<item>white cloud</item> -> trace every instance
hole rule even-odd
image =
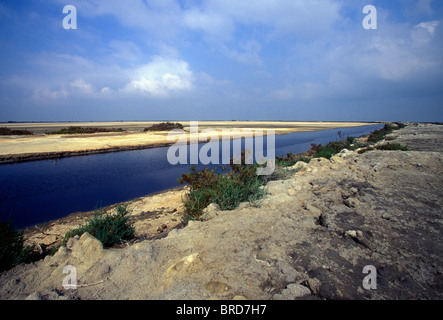
[[[151,63],[141,67],[134,71],[134,80],[130,81],[123,89],[122,92],[129,93],[140,92],[155,97],[167,97],[174,93],[192,90],[193,86],[194,77],[188,63],[182,60],[176,59],[170,59],[156,56]]]
[[[108,94],[113,92],[113,90],[108,87],[104,87],[99,91],[103,94]]]
[[[115,17],[122,26],[143,30],[150,38],[155,37],[159,39],[166,37],[172,37],[176,35],[181,24],[176,24],[179,19],[180,7],[177,1],[173,0],[125,0],[124,3],[119,0],[89,0],[79,1],[73,0],[69,3],[77,7],[78,13],[88,17],[93,17],[110,15]],[[65,0],[52,0],[61,3],[66,4]]]
[[[279,33],[289,33],[298,32],[308,35],[314,33],[321,32],[328,28],[340,18],[339,12],[340,4],[335,1],[327,0],[294,0],[290,1],[284,0],[277,0],[273,1],[265,0],[246,1],[228,0],[213,0],[205,3],[199,9],[193,8],[189,10],[185,13],[185,24],[191,28],[198,28],[205,32],[221,35],[224,31],[224,37],[230,38],[230,33],[236,31],[232,23],[247,25],[264,25],[268,27],[272,30]]]
[[[222,13],[212,11],[206,12],[202,12],[200,9],[194,8],[185,12],[183,16],[183,21],[186,26],[192,30],[202,31],[211,37],[215,36],[219,39],[226,41],[226,40],[230,40],[235,29],[234,24],[232,20],[229,16]]]
[[[412,29],[411,34],[413,40],[420,44],[425,44],[429,42],[434,36],[437,28],[439,24],[439,21],[429,21],[427,22],[422,22],[418,24]]]
[[[86,94],[90,94],[94,92],[94,90],[91,84],[87,83],[83,80],[81,79],[77,79],[69,84],[69,85],[73,92],[77,93]]]
[[[229,0],[212,0],[186,10],[183,14],[183,24],[191,30],[200,32],[205,40],[212,46],[219,49],[226,56],[241,63],[252,64],[261,64],[260,52],[263,45],[268,44],[276,39],[287,41],[291,39],[307,39],[324,33],[330,30],[333,24],[340,19],[340,4],[331,0],[312,0],[308,1],[302,0],[276,0],[272,1],[266,0],[245,1]],[[245,28],[253,30],[258,27],[260,31],[260,38],[247,41],[238,41],[243,33]]]

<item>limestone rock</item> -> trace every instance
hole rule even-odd
[[[103,246],[101,242],[91,235],[85,231],[78,240],[74,240],[74,242],[71,246],[72,256],[80,260],[80,261],[91,262],[96,261],[102,256],[103,252]]]
[[[210,203],[204,210],[203,208],[202,220],[206,220],[204,221],[210,220],[217,216],[218,216],[220,209],[218,205],[214,203]]]
[[[47,246],[54,244],[56,241],[57,243],[58,237],[55,235],[49,235],[47,236],[43,239],[42,239],[40,243]]]
[[[51,290],[46,290],[42,292],[35,292],[29,295],[25,300],[67,300],[67,297],[65,297],[62,295],[61,295],[55,291]]]
[[[281,294],[277,294],[273,296],[273,300],[293,300],[297,298],[300,298],[305,297],[311,295],[311,291],[305,286],[297,284],[289,284],[282,292]]]

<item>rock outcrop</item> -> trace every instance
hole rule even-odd
[[[172,230],[164,238],[144,241],[118,249],[104,249],[98,241],[88,234],[72,239],[53,256],[32,264],[18,266],[0,276],[0,298],[6,299],[252,299],[443,299],[443,227],[442,223],[443,189],[443,127],[434,125],[411,125],[390,135],[389,139],[409,146],[410,151],[369,151],[362,154],[347,151],[328,159],[316,159],[307,164],[299,163],[291,168],[294,172],[289,179],[269,182],[266,188],[268,194],[255,206],[243,204],[236,210],[222,212],[214,205],[207,210],[203,222],[189,222],[185,228]],[[63,268],[68,265],[75,266],[77,274],[77,289],[65,289]],[[377,289],[365,289],[363,283],[365,266],[375,266]]]

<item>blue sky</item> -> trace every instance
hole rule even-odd
[[[14,0],[0,1],[0,121],[28,121],[163,120],[219,120],[416,121],[443,121],[443,0],[259,0],[251,1],[235,0],[184,1],[168,0]],[[366,16],[362,11],[367,4],[377,8],[377,30],[365,30],[361,23]],[[71,4],[77,9],[77,29],[63,29],[63,8]]]

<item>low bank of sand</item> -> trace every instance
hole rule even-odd
[[[168,141],[168,132],[143,132],[143,129],[159,122],[96,122],[74,123],[68,122],[66,123],[15,123],[1,124],[0,126],[12,129],[30,130],[36,134],[32,136],[0,136],[0,164],[24,161],[46,159],[106,152],[141,149],[172,145],[174,141]],[[370,125],[374,123],[352,122],[296,122],[264,121],[198,121],[198,130],[214,129],[221,138],[222,129],[229,129],[233,138],[243,135],[242,129],[263,130],[265,135],[268,130],[274,130],[276,134],[286,134],[296,132],[308,132],[340,128]],[[126,132],[63,135],[45,135],[45,131],[55,131],[70,126],[114,128],[122,128]],[[181,122],[187,134],[187,139],[199,139],[194,135],[190,135],[190,121]]]

